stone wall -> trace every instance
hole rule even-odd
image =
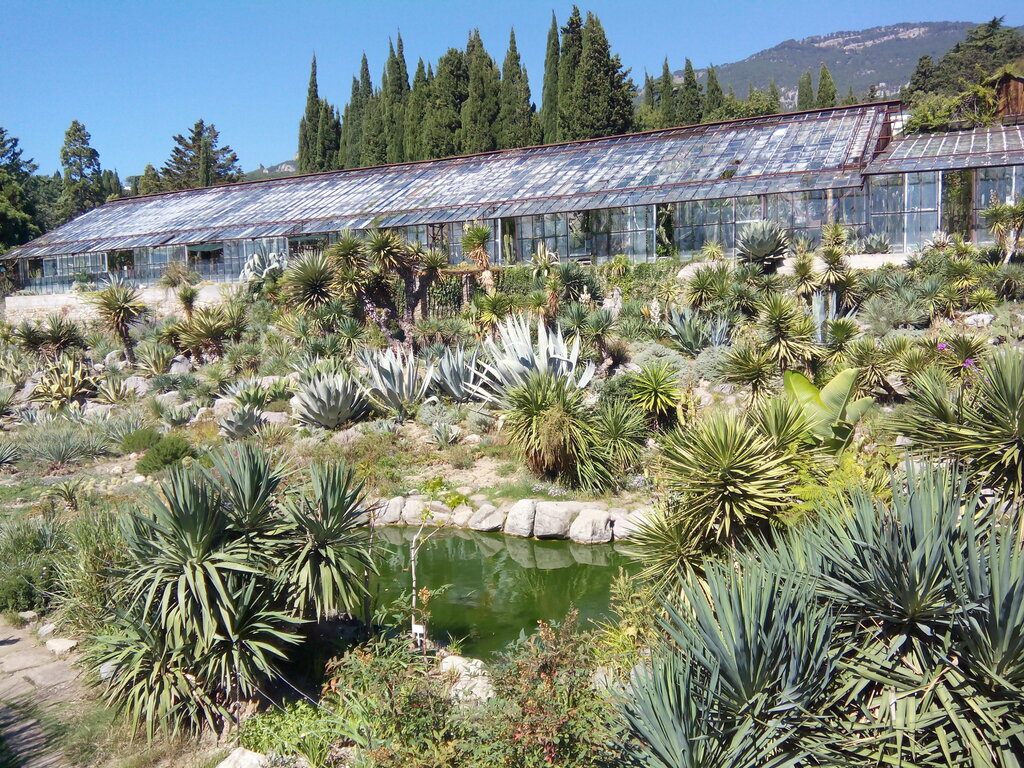
[[[58,312],[80,321],[96,319],[95,309],[89,304],[86,293],[70,292],[55,294],[31,295],[11,295],[0,301],[0,316],[8,323],[15,324],[27,320],[40,321],[53,312]],[[142,288],[142,299],[159,316],[180,315],[181,307],[176,298],[174,291],[160,287]],[[231,283],[204,283],[199,286],[197,306],[206,306],[220,303],[223,299],[225,291],[229,291],[238,284]]]
[[[381,503],[373,519],[377,525],[396,525],[464,528],[484,532],[502,532],[508,535],[529,538],[570,540],[582,544],[598,544],[629,538],[643,522],[651,508],[645,506],[632,509],[613,507],[602,501],[551,501],[524,499],[500,507],[488,502],[481,497],[470,498],[468,503],[453,508],[424,496],[400,496]]]

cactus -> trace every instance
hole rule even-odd
[[[368,412],[369,406],[365,390],[360,383],[347,374],[341,373],[332,374],[316,373],[300,382],[297,393],[292,399],[293,416],[302,423],[327,429],[336,429],[348,423],[359,420]]]

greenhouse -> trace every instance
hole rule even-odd
[[[452,264],[461,260],[461,236],[467,225],[480,224],[491,228],[490,257],[497,265],[526,260],[543,244],[560,257],[599,264],[621,253],[636,262],[693,253],[714,240],[730,253],[744,223],[768,218],[812,240],[823,223],[840,220],[863,236],[883,235],[893,252],[911,251],[939,229],[981,240],[986,236],[979,213],[993,199],[1010,200],[1024,193],[1024,126],[1005,120],[997,126],[924,136],[900,136],[904,116],[901,104],[894,101],[762,117],[446,159],[322,173],[114,200],[4,255],[22,290],[57,293],[115,272],[147,285],[156,281],[171,262],[187,263],[210,282],[236,281],[246,260],[256,252],[290,253],[331,243],[341,232],[391,227],[411,242],[448,251]]]

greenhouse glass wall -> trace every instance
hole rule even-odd
[[[786,114],[440,160],[332,172],[114,200],[2,256],[15,262],[21,289],[52,293],[99,281],[115,272],[144,285],[155,283],[171,263],[187,264],[207,281],[236,281],[246,261],[258,251],[294,256],[332,244],[342,232],[389,228],[422,247],[444,249],[453,264],[463,260],[462,237],[467,227],[483,225],[492,231],[488,247],[492,263],[505,265],[526,261],[542,246],[561,257],[599,265],[621,254],[636,262],[694,254],[713,241],[732,254],[745,224],[763,219],[775,221],[796,235],[813,240],[824,223],[840,221],[861,235],[884,235],[895,252],[913,251],[940,229],[981,240],[988,238],[981,213],[992,199],[1009,200],[1024,195],[1024,126],[1013,124],[924,136],[900,136],[903,114],[898,101]]]

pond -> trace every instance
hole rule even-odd
[[[464,654],[482,659],[495,653],[524,632],[531,633],[540,621],[562,621],[571,607],[578,609],[582,626],[609,616],[609,589],[620,569],[635,570],[634,562],[611,544],[583,545],[565,541],[528,540],[499,534],[450,529],[427,531],[432,533],[419,550],[417,584],[433,590],[448,584],[450,588],[430,600],[428,637],[439,642],[458,641]],[[373,590],[380,605],[411,591],[410,545],[417,528],[389,527],[376,531],[381,544],[380,573]]]

